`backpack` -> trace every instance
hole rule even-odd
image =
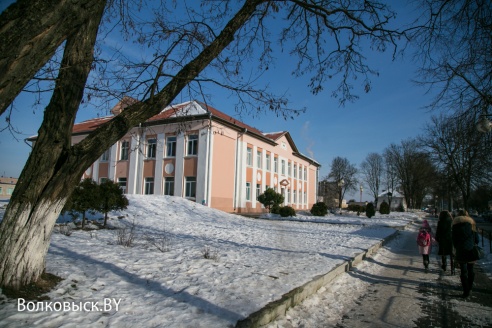
[[[420,246],[424,247],[429,245],[430,241],[430,235],[427,230],[422,229],[421,231],[420,229],[417,239],[417,244]]]

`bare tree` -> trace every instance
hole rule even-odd
[[[398,181],[398,185],[404,195],[408,208],[419,208],[424,198],[432,189],[432,180],[435,175],[435,171],[428,154],[420,150],[419,144],[416,139],[401,141],[401,145],[391,144],[385,151],[385,157],[387,161],[395,171]]]
[[[448,172],[449,176],[460,191],[464,208],[468,210],[468,204],[472,191],[480,185],[492,183],[491,175],[492,159],[492,155],[490,151],[490,146],[492,143],[492,135],[478,132],[475,127],[476,117],[474,113],[461,116],[459,120],[449,116],[434,116],[426,126],[425,131],[425,135],[421,137],[421,141],[427,148],[435,165],[443,171]]]
[[[19,59],[7,50],[2,66],[2,81],[12,86],[0,108],[11,106],[11,100],[60,44],[64,40],[63,51],[56,78],[52,83],[52,94],[32,152],[22,172],[0,226],[0,285],[17,288],[37,280],[44,269],[44,262],[54,224],[61,210],[83,173],[102,153],[134,127],[160,112],[182,92],[202,94],[204,83],[213,83],[236,93],[242,103],[258,110],[272,110],[286,117],[291,113],[286,98],[270,95],[266,90],[253,84],[254,79],[243,81],[244,62],[255,60],[259,64],[258,71],[264,71],[272,61],[269,26],[271,17],[281,17],[284,27],[279,37],[280,45],[293,47],[286,50],[299,57],[299,65],[293,69],[297,75],[312,74],[310,87],[314,93],[319,92],[327,79],[340,76],[340,84],[333,94],[342,102],[354,99],[351,82],[363,75],[363,89],[369,90],[369,75],[374,72],[367,66],[361,44],[369,41],[375,49],[383,51],[387,46],[396,47],[395,39],[402,34],[387,28],[388,21],[394,16],[384,5],[369,1],[285,1],[247,0],[240,4],[228,1],[204,1],[201,11],[194,12],[189,4],[187,15],[173,15],[151,2],[136,2],[153,6],[145,14],[155,12],[155,21],[131,21],[131,2],[85,1],[87,13],[76,19],[69,15],[64,20],[65,7],[78,13],[78,1],[49,1],[54,6],[43,6],[45,0],[20,0],[0,15],[0,41],[9,39],[8,48],[26,50],[26,54],[37,60],[28,61],[25,65],[32,66],[19,83],[8,83],[16,78]],[[103,96],[128,94],[139,100],[77,144],[71,146],[71,134],[76,114],[85,96],[87,101],[93,92]],[[95,60],[93,56],[104,56],[103,52],[95,52],[101,22],[107,22],[109,28],[126,23],[122,28],[135,28],[127,37],[136,36],[135,42],[140,43],[149,55],[141,62],[125,58],[122,53],[114,52],[103,60]],[[28,37],[23,37],[24,30],[15,28],[36,21],[44,21],[50,9],[55,17],[53,21],[63,19],[65,26],[59,30],[62,35],[48,33],[54,25],[49,23],[36,24]],[[29,47],[34,40],[49,47]],[[121,5],[115,10],[110,5]]]
[[[492,2],[485,0],[448,0],[444,1],[422,0],[421,5],[422,14],[419,27],[414,27],[414,32],[413,38],[418,49],[418,55],[422,59],[421,78],[420,83],[428,86],[429,90],[440,90],[430,107],[452,108],[457,112],[469,111],[478,112],[489,109],[492,105],[492,61],[490,55],[492,51]]]
[[[348,159],[340,157],[336,157],[332,160],[330,172],[328,176],[325,180],[331,181],[338,186],[338,195],[339,207],[341,208],[342,203],[344,196],[347,191],[353,191],[357,190],[357,183],[358,185],[357,175],[358,171],[355,165],[350,163]]]
[[[377,153],[371,153],[367,155],[365,160],[361,163],[360,168],[360,172],[369,189],[373,195],[375,200],[375,208],[377,208],[378,202],[378,197],[380,189],[382,182],[384,170],[384,160],[383,156]]]

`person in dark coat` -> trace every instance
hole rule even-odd
[[[475,221],[470,217],[469,217],[467,212],[463,210],[458,210],[458,216],[453,219],[452,228],[452,238],[456,253],[456,260],[460,265],[460,278],[463,290],[463,297],[468,297],[472,289],[474,280],[474,265],[477,259],[474,254],[473,248],[479,241],[476,225]]]
[[[453,252],[452,231],[452,224],[453,220],[451,214],[447,211],[440,211],[439,218],[436,231],[435,238],[439,245],[438,255],[441,255],[442,263],[441,268],[446,272],[447,264],[447,257],[450,256],[451,274],[454,274]]]

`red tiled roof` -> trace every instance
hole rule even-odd
[[[89,120],[79,123],[74,124],[72,132],[74,134],[82,133],[86,132],[90,132],[94,130],[104,123],[108,121],[114,117],[112,116],[107,116],[109,117],[97,118]]]
[[[209,112],[214,116],[226,121],[241,128],[257,134],[261,136],[265,136],[261,131],[242,122],[212,107],[201,102],[196,102],[204,109]],[[90,132],[94,130],[101,125],[106,122],[113,118],[115,116],[107,116],[109,117],[98,118],[85,121],[74,125],[72,133],[77,134],[86,132]],[[167,119],[171,117],[176,114],[187,106],[193,103],[191,102],[187,102],[180,104],[167,106],[163,111],[147,120],[146,122],[151,122],[163,120]],[[266,137],[273,140],[276,140],[272,138]],[[117,105],[113,108],[115,108],[119,105]]]

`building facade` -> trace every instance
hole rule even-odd
[[[0,177],[0,199],[10,199],[11,195],[12,195],[16,185],[18,179],[17,178],[7,177],[2,177],[4,176]]]
[[[288,132],[264,133],[202,103],[193,101],[168,107],[140,126],[134,128],[124,137],[104,153],[84,174],[84,178],[91,178],[98,182],[108,178],[118,183],[127,194],[151,194],[180,196],[226,212],[247,213],[263,212],[264,208],[257,200],[257,196],[262,193],[269,187],[284,195],[285,205],[289,205],[298,210],[311,208],[317,198],[317,184],[320,165],[316,161],[301,154],[298,150]],[[112,118],[112,116],[82,122],[74,126],[72,142],[77,143],[100,125]],[[111,111],[116,115],[125,108],[125,99]]]

